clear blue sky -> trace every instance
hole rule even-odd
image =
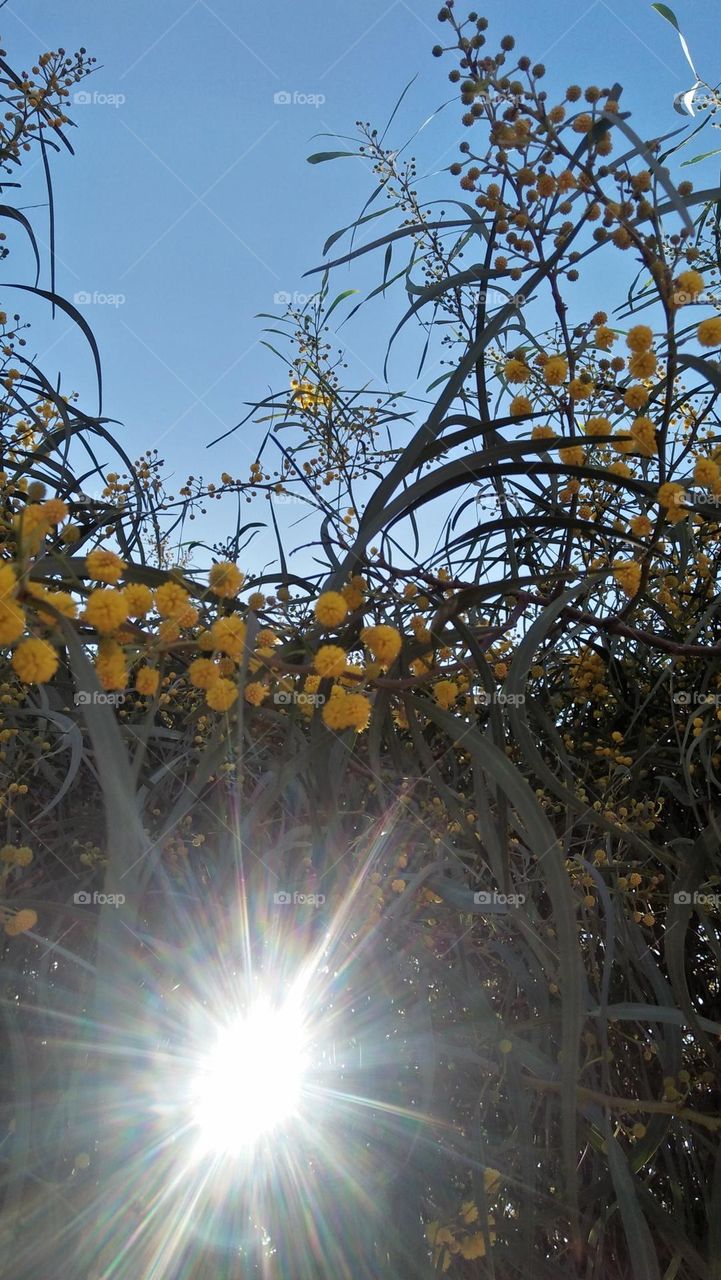
[[[335,144],[312,136],[324,132],[352,134],[358,117],[382,126],[406,82],[419,73],[393,128],[399,142],[453,92],[446,76],[452,63],[431,58],[430,50],[444,32],[436,21],[439,0],[207,0],[122,0],[122,4],[85,0],[9,0],[1,12],[4,43],[13,61],[28,68],[41,49],[85,45],[102,65],[85,87],[96,99],[72,112],[79,128],[70,132],[77,156],[60,156],[54,168],[58,223],[58,289],[65,294],[124,295],[122,306],[97,302],[84,308],[101,346],[106,384],[105,412],[122,422],[121,438],[131,455],[156,443],[180,481],[190,471],[215,478],[224,467],[243,474],[255,452],[255,432],[206,453],[204,445],[243,416],[243,403],[284,382],[283,370],[259,343],[262,325],[255,313],[276,311],[275,294],[311,290],[302,273],[319,262],[324,237],[353,218],[371,189],[372,175],[358,162],[309,167],[306,155]],[[638,132],[661,133],[683,123],[672,111],[672,97],[692,80],[674,31],[651,10],[649,0],[488,0],[478,8],[491,19],[491,44],[510,28],[521,51],[547,63],[550,92],[572,82],[604,84],[620,80]],[[95,406],[90,359],[71,323],[32,307],[33,344],[47,373],[62,371],[64,389],[78,388],[89,411]],[[674,6],[703,76],[717,76],[717,4],[675,0]],[[428,127],[417,147],[421,172],[451,164],[464,133],[455,104]],[[381,375],[383,350],[376,310],[372,324],[361,315],[352,330],[344,330],[359,381]],[[18,244],[5,278],[21,277],[31,267]],[[368,285],[367,267],[346,275],[338,288]],[[24,200],[42,199],[41,174],[36,169]],[[394,385],[411,384],[414,371],[394,365]],[[296,94],[296,103],[276,103],[276,93]],[[38,230],[45,237],[45,211],[35,211]],[[303,100],[303,95],[323,95],[321,106]]]

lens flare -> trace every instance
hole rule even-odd
[[[201,1066],[193,1092],[193,1121],[200,1153],[237,1154],[252,1147],[260,1137],[298,1115],[304,1077],[308,1063],[306,1039],[299,1010],[291,1006],[274,1007],[268,1002],[260,1001],[220,1032],[216,1043]]]

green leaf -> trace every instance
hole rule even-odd
[[[316,164],[328,162],[339,158],[350,157],[355,157],[359,154],[357,152],[341,151],[335,151],[331,152],[323,152],[315,153],[306,158],[309,164]]]
[[[326,313],[324,318],[327,320],[338,305],[347,298],[357,293],[358,289],[351,288],[340,293],[335,299]]]
[[[639,1205],[633,1179],[625,1155],[613,1135],[609,1121],[607,1125],[606,1140],[610,1171],[630,1254],[634,1258],[634,1280],[662,1280],[656,1250],[648,1223]]]
[[[703,153],[683,162],[681,167],[687,167],[703,161],[706,159],[713,157],[721,153],[721,147],[707,152]]]
[[[680,27],[677,19],[674,13],[669,6],[663,3],[653,3],[651,7],[670,23],[680,35]]]

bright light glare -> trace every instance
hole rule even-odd
[[[194,1093],[194,1122],[198,1129],[200,1149],[206,1152],[233,1154],[252,1146],[260,1136],[270,1131],[297,1113],[307,1061],[302,1022],[296,1010],[287,1006],[278,1008],[258,1002],[244,1016],[224,1030],[201,1068]]]

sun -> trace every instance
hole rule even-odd
[[[201,1064],[193,1092],[193,1122],[200,1152],[233,1155],[251,1149],[261,1137],[289,1121],[298,1114],[307,1064],[307,1043],[299,1011],[290,1005],[278,1006],[259,1001],[220,1032],[215,1044]]]

